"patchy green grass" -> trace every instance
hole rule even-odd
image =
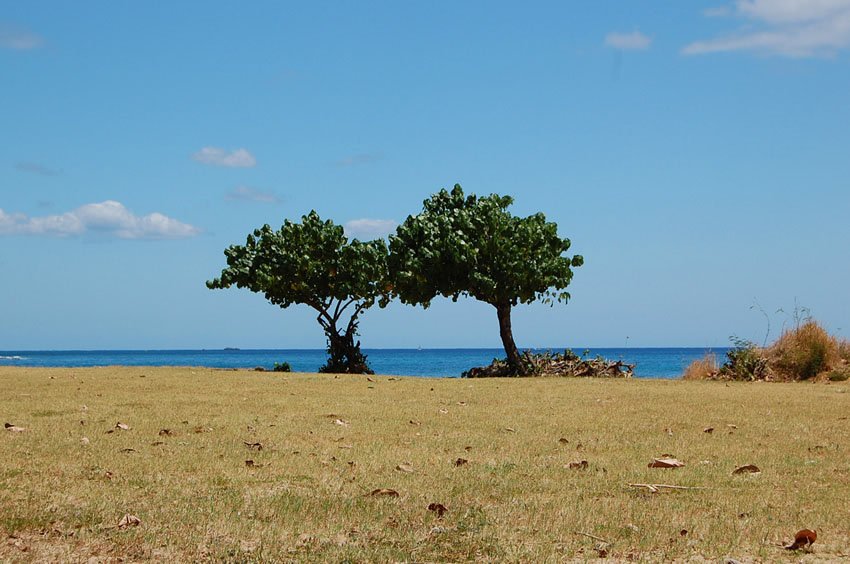
[[[181,368],[24,369],[0,367],[0,418],[26,430],[0,432],[0,561],[163,560],[390,562],[471,561],[547,562],[598,557],[658,561],[695,558],[766,561],[833,560],[848,556],[850,515],[850,386],[845,382],[780,384],[630,380],[526,379],[466,380],[287,374]],[[793,553],[780,547],[801,528],[817,529],[818,539],[810,553]],[[687,464],[679,469],[647,468],[653,457],[670,454]],[[695,488],[654,493],[633,483],[667,484]],[[117,528],[125,513],[139,517],[140,526]],[[757,464],[759,474],[732,475],[743,464]],[[441,518],[427,507],[434,502],[448,509]],[[379,487],[394,490],[398,495],[368,495]],[[571,461],[587,460],[585,469],[566,468]]]

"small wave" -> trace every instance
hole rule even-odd
[[[14,355],[16,356],[0,356],[0,360],[21,360],[25,359],[25,357]]]

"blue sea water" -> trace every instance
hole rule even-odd
[[[295,372],[315,372],[326,360],[326,351],[315,349],[262,349],[228,350],[121,350],[87,351],[0,351],[0,366],[64,367],[111,366],[197,366],[223,368],[247,368],[262,367],[269,369],[277,362],[288,362]],[[457,377],[468,368],[488,364],[493,358],[506,356],[501,349],[363,349],[372,367],[377,374],[428,377]],[[690,362],[714,351],[720,361],[727,349],[687,348],[600,348],[589,350],[589,357],[600,355],[610,360],[620,360],[636,365],[635,376],[653,378],[678,378]],[[573,348],[577,354],[583,354],[584,348]]]

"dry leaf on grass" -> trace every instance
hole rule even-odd
[[[26,428],[20,427],[10,423],[5,423],[4,426],[7,431],[12,432],[23,432],[27,429]]]
[[[422,423],[416,420],[411,419],[409,422],[409,424],[416,426],[420,426],[421,424]]]
[[[124,448],[119,452],[126,453],[133,453],[137,452],[136,449],[132,448]]]
[[[736,424],[726,424],[727,428],[732,429],[734,429],[733,430],[738,428]]]
[[[760,468],[755,465],[749,464],[748,465],[744,465],[737,468],[731,474],[759,473],[761,472]]]
[[[337,419],[334,419],[333,423],[338,426],[342,426],[346,427],[349,426],[349,422],[345,420],[340,418],[335,418]]]
[[[663,458],[654,458],[652,462],[648,464],[648,467],[653,468],[677,468],[685,466],[684,463],[674,458],[668,457]]]
[[[378,488],[365,495],[373,497],[380,497],[384,496],[389,497],[399,497],[399,493],[395,490],[386,488]]]
[[[439,503],[432,503],[428,505],[428,510],[437,513],[438,518],[442,518],[445,513],[447,512],[447,508],[443,504]]]
[[[141,520],[136,516],[128,513],[123,516],[119,521],[117,528],[120,529],[124,529],[134,527],[141,525]]]
[[[706,433],[711,434],[714,430],[714,428],[712,427],[707,427],[703,429],[703,432]]]
[[[260,464],[251,459],[247,459],[249,460],[245,460],[245,466],[249,468],[260,468],[264,466],[264,464]]]
[[[211,432],[213,429],[210,427],[200,425],[194,427],[193,430],[194,433],[198,434],[202,433]]]
[[[562,437],[557,441],[561,444],[568,444],[569,442],[569,440],[565,438]]]
[[[449,413],[448,409],[442,408],[440,408],[439,411],[442,414],[447,414]]]
[[[468,460],[463,458],[457,458],[454,463],[455,466],[458,467],[468,464]]]
[[[91,442],[90,441],[88,437],[82,437],[80,440],[81,444],[86,445],[87,445]]]
[[[373,382],[374,384],[375,380],[372,378],[367,376],[366,379],[369,382]]]
[[[126,423],[117,422],[115,426],[115,429],[122,430],[126,431],[131,429],[129,425],[125,424]]]
[[[159,436],[164,436],[169,437],[174,436],[174,432],[172,430],[165,428],[164,428],[159,431]]]
[[[564,466],[565,468],[572,469],[588,469],[588,460],[581,460],[579,461],[573,461]]]
[[[806,548],[813,544],[817,538],[817,534],[815,530],[803,529],[796,533],[793,543],[785,546],[786,550],[797,550],[802,548]]]
[[[413,467],[411,465],[407,464],[400,464],[395,467],[395,470],[400,471],[406,473],[413,473],[414,471]]]
[[[262,443],[258,442],[251,443],[246,441],[243,441],[243,443],[246,447],[250,449],[259,451],[263,450],[264,447],[263,447]]]

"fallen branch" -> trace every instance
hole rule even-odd
[[[708,489],[704,487],[685,486],[662,484],[649,484],[631,483],[627,486],[638,488],[644,488],[648,489],[651,493],[657,493],[661,489],[683,490],[702,489]]]
[[[594,540],[608,544],[610,544],[607,540],[589,533],[581,531],[574,531],[574,534],[581,535],[585,536]]]

